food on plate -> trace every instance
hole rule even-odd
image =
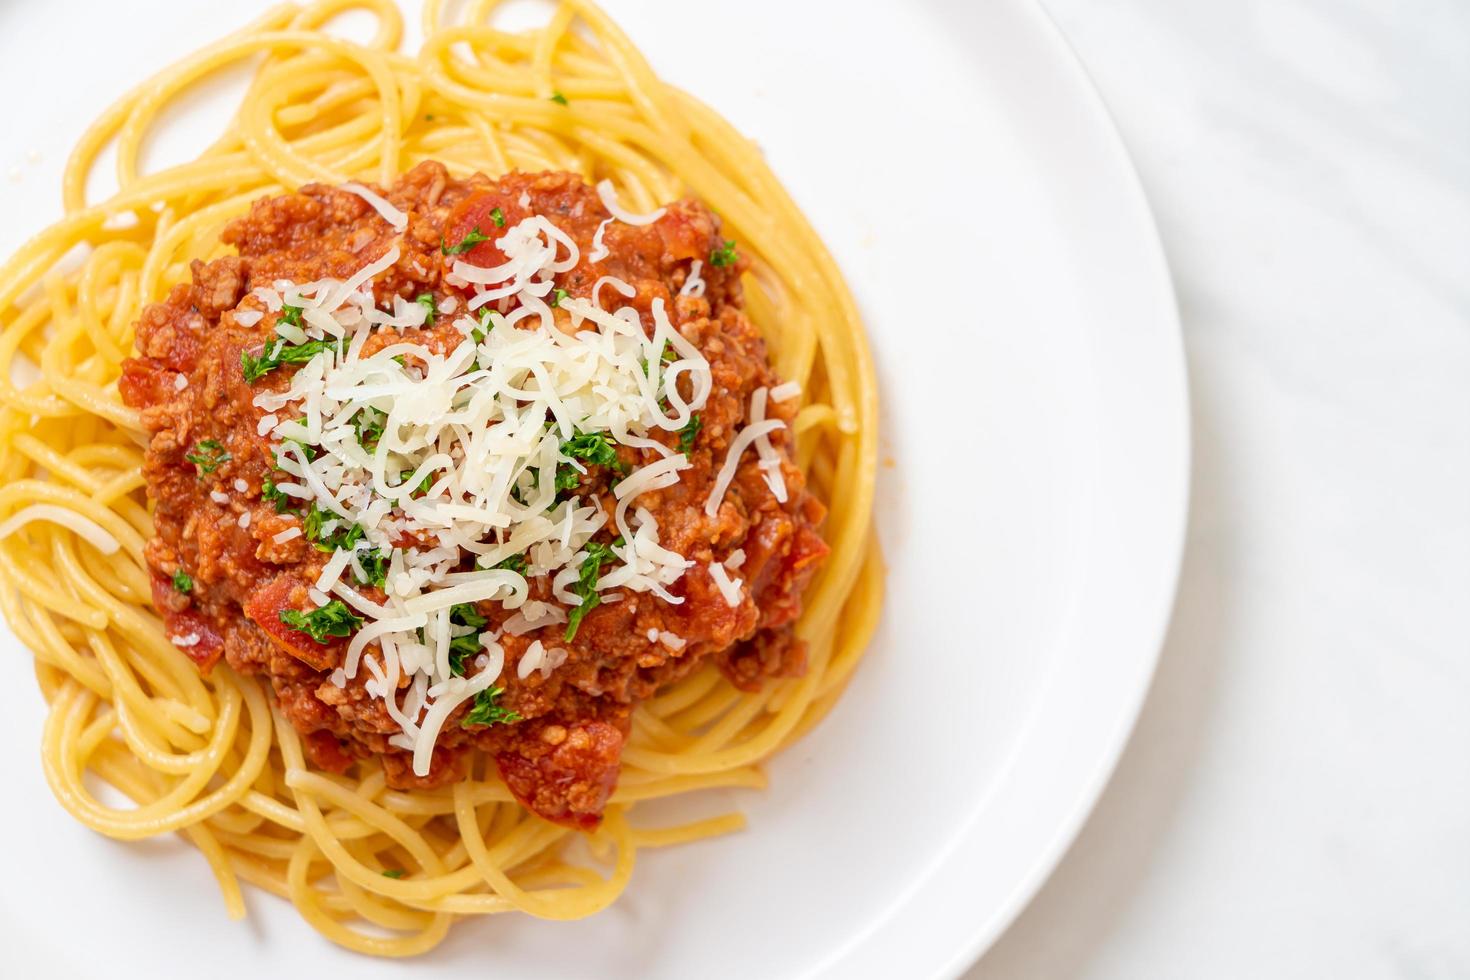
[[[340,3],[280,8],[120,99],[82,140],[65,173],[66,217],[28,243],[0,272],[6,383],[0,386],[0,568],[7,621],[32,650],[50,711],[43,742],[47,778],[61,803],[86,825],[123,840],[181,831],[210,861],[233,915],[243,914],[240,879],[288,897],[327,938],[362,952],[408,956],[436,945],[456,917],[510,911],[570,919],[603,909],[628,884],[636,851],[741,827],[739,814],[657,829],[628,816],[639,801],[713,788],[763,786],[761,762],[816,723],[839,695],[877,620],[882,578],[870,527],[877,399],[863,329],[839,271],[753,146],[708,108],[658,80],[624,36],[595,6],[566,3],[537,31],[503,32],[487,3],[450,25],[431,2],[418,57],[399,55],[400,13],[384,1],[372,43],[351,44],[325,28]],[[236,117],[201,158],[145,174],[137,153],[168,107],[218,67],[264,54]],[[86,181],[107,145],[117,147],[119,191],[88,204]],[[134,800],[118,807],[95,794],[88,773]]]

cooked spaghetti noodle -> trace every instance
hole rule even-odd
[[[660,81],[624,35],[592,4],[569,0],[537,31],[510,34],[492,25],[495,0],[469,2],[463,24],[446,25],[434,0],[424,10],[425,43],[415,57],[399,53],[402,19],[392,0],[327,0],[307,7],[283,6],[126,94],[83,136],[64,172],[64,218],[31,240],[0,269],[0,601],[12,629],[34,651],[37,680],[51,708],[42,740],[45,775],[60,803],[85,826],[123,841],[178,831],[194,842],[213,868],[232,917],[244,915],[240,879],[287,898],[328,939],[363,953],[406,957],[434,947],[457,917],[518,910],[554,920],[581,917],[608,906],[628,883],[637,850],[738,830],[738,813],[677,827],[644,829],[628,816],[638,802],[711,788],[763,786],[762,762],[816,724],[840,693],[873,631],[881,600],[881,569],[870,527],[876,450],[876,387],[861,324],[839,270],[753,145],[705,105]],[[708,663],[637,709],[619,783],[600,829],[585,838],[526,812],[483,758],[465,780],[435,791],[391,790],[380,767],[362,763],[353,778],[308,769],[301,740],[258,683],[220,666],[204,678],[169,638],[152,606],[143,547],[153,532],[141,469],[146,430],[116,389],[142,307],[188,277],[190,261],[220,255],[220,229],[257,199],[311,182],[392,181],[425,159],[443,162],[454,176],[562,170],[613,183],[626,209],[644,213],[687,192],[707,202],[753,264],[744,281],[748,313],[766,337],[775,371],[802,386],[795,426],[797,462],[829,513],[823,533],[832,553],[806,594],[797,634],[807,645],[807,673],[744,694]],[[198,160],[144,174],[139,151],[169,106],[219,69],[253,59],[259,65],[234,121]],[[375,14],[377,34],[363,45],[329,34],[324,26],[348,8]],[[85,188],[105,147],[115,147],[118,191],[100,204],[87,201]],[[133,808],[104,803],[83,780],[88,772],[132,799]]]

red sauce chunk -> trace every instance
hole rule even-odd
[[[788,495],[779,502],[753,449],[746,451],[714,517],[703,510],[732,441],[748,422],[753,392],[781,384],[769,365],[764,340],[742,310],[741,260],[715,265],[709,257],[723,245],[718,218],[696,200],[677,201],[651,225],[608,223],[601,236],[607,254],[593,262],[593,238],[609,215],[595,191],[574,174],[548,173],[453,179],[442,165],[427,161],[379,192],[409,218],[401,233],[357,194],[320,184],[257,202],[222,234],[236,254],[193,264],[191,279],[145,309],[137,326],[137,356],[125,362],[119,390],[152,433],[144,467],[156,530],[147,547],[155,604],[174,643],[207,674],[223,659],[237,673],[265,678],[315,766],[338,773],[377,759],[394,789],[430,788],[463,778],[474,749],[489,754],[516,799],[545,819],[585,830],[597,826],[615,784],[635,705],[709,660],[742,690],[757,690],[768,678],[801,675],[806,653],[792,633],[804,589],[828,551],[817,530],[825,513],[793,461],[793,400],[769,403],[766,414],[789,424],[770,435]],[[654,303],[661,300],[675,329],[709,361],[713,384],[678,482],[636,498],[657,521],[661,545],[694,563],[668,589],[681,603],[631,590],[588,611],[569,642],[562,622],[520,633],[500,632],[511,613],[493,600],[474,606],[505,651],[496,715],[486,723],[471,722],[472,702],[457,706],[439,733],[427,775],[418,775],[383,698],[370,691],[368,670],[343,678],[349,643],[361,619],[308,628],[292,618],[321,604],[311,594],[331,554],[308,534],[302,500],[283,500],[270,490],[280,481],[274,440],[254,400],[259,393],[286,390],[296,365],[247,381],[241,363],[276,342],[279,316],[255,290],[328,278],[345,280],[396,246],[399,258],[370,282],[379,309],[430,295],[437,305],[465,310],[477,288],[451,274],[457,260],[488,269],[507,261],[495,241],[524,218],[543,215],[579,247],[579,263],[554,278],[568,297],[590,297],[599,278],[612,275],[633,287],[629,305],[652,337]],[[587,465],[575,491],[612,513],[615,485],[624,473],[662,458],[654,449],[617,445],[618,465]],[[462,332],[444,316],[418,330],[377,327],[368,349],[395,343],[419,344],[439,354],[465,341]],[[515,665],[533,642],[566,650],[560,665],[519,678]],[[730,605],[708,567],[727,561],[744,586],[737,604]],[[531,599],[556,603],[548,575],[528,577]],[[678,453],[681,433],[653,429],[648,436]],[[698,261],[705,289],[680,296]],[[433,545],[406,534],[397,549]],[[361,595],[382,602],[385,593],[365,583]],[[597,540],[611,543],[617,528],[607,527]],[[516,329],[541,323],[529,316]]]

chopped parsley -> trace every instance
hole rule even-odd
[[[499,723],[512,723],[520,720],[519,714],[503,707],[497,703],[499,698],[504,692],[502,687],[493,687],[477,693],[472,709],[461,723],[462,727],[481,725],[489,726]]]
[[[179,592],[183,594],[189,594],[193,587],[193,582],[192,577],[181,567],[173,574],[172,579],[173,587]]]
[[[451,674],[455,676],[465,676],[464,662],[466,658],[476,656],[482,649],[480,630],[487,625],[488,620],[478,612],[473,604],[464,603],[453,605],[450,610],[450,620],[452,624],[472,628],[474,632],[454,637],[450,641],[449,655]]]
[[[424,326],[431,326],[434,324],[437,311],[437,304],[432,294],[428,293],[423,293],[415,298],[414,302],[424,308],[426,312]]]
[[[386,421],[386,416],[377,409],[367,406],[360,410],[353,418],[353,425],[359,444],[364,450],[373,451],[383,434]]]
[[[212,473],[223,463],[231,459],[231,454],[225,451],[220,443],[211,439],[198,442],[191,453],[185,455],[185,459],[198,467],[200,475]]]
[[[564,639],[569,642],[574,638],[584,617],[600,604],[601,600],[596,588],[602,565],[616,557],[612,551],[612,547],[598,542],[589,542],[584,546],[588,556],[580,566],[578,581],[570,586],[570,591],[582,598],[580,604],[570,611]],[[614,541],[614,545],[622,544],[622,537]]]
[[[589,465],[608,467],[618,474],[625,474],[628,468],[617,456],[614,442],[604,433],[594,433],[574,432],[572,438],[561,442],[560,449],[561,454]],[[564,463],[557,467],[555,478],[555,488],[560,493],[575,489],[581,482],[582,474],[576,467],[568,463]]]
[[[308,507],[302,518],[303,532],[309,541],[317,541],[320,537],[325,512],[320,509],[313,500]]]
[[[501,208],[497,207],[490,212],[490,218],[498,228],[503,228],[506,224],[506,218]]]
[[[709,264],[714,267],[721,268],[734,265],[738,258],[736,243],[732,240],[725,240],[722,247],[711,251],[709,259]]]
[[[287,345],[284,340],[277,340],[265,347],[260,355],[256,356],[242,350],[241,357],[242,374],[246,383],[253,384],[284,364],[304,364],[323,352],[340,350],[342,340],[313,340],[297,345]]]
[[[427,493],[434,481],[434,470],[429,470],[423,477],[418,484],[409,491],[410,496],[418,496]],[[397,475],[400,487],[406,479],[412,475],[412,471],[402,471]]]
[[[265,502],[272,503],[277,514],[286,512],[290,509],[291,498],[277,487],[271,479],[265,478],[262,482],[261,499]]]
[[[582,473],[569,464],[564,464],[558,467],[555,478],[555,488],[558,493],[568,492],[575,489],[580,485]]]
[[[406,872],[402,869],[389,869],[381,872],[382,876],[393,879],[400,879],[404,877]],[[432,119],[433,117],[429,116],[425,118]]]
[[[620,473],[625,473],[627,468],[617,456],[614,442],[604,433],[590,433],[574,432],[572,438],[561,442],[560,452],[567,457],[579,460],[589,464],[609,467]]]
[[[278,324],[283,323],[294,326],[301,326],[303,311],[303,307],[288,305],[284,305],[277,320]]]
[[[687,456],[690,452],[702,427],[702,420],[700,415],[692,414],[690,420],[679,432],[679,450]]]
[[[377,549],[372,551],[359,553],[358,560],[367,578],[357,577],[360,583],[381,588],[385,585],[388,568],[391,558],[391,552],[383,549]]]
[[[293,444],[297,446],[306,460],[311,461],[315,460],[321,451],[319,447],[305,442],[299,439],[287,437],[282,440],[282,444]],[[279,450],[273,450],[278,464],[283,453]]]
[[[528,566],[527,560],[524,554],[517,554],[509,557],[496,564],[493,568],[513,571],[524,576]]]
[[[549,100],[564,106],[568,105],[568,101],[565,95],[559,91],[554,91]]]
[[[345,524],[335,515],[318,507],[316,503],[312,502],[303,518],[303,532],[319,551],[330,553],[339,550],[352,550],[365,533],[363,528],[356,524]],[[322,529],[323,525],[334,520],[338,521],[338,526],[328,534],[323,534]]]
[[[281,622],[294,629],[306,633],[319,644],[329,643],[328,637],[347,637],[364,624],[363,618],[355,614],[340,600],[334,600],[324,606],[308,612],[292,609],[283,609],[278,614]]]
[[[677,359],[678,355],[672,346],[666,344],[662,349],[660,355],[660,361],[665,364],[671,363]],[[638,364],[641,373],[646,377],[651,378],[652,376],[649,361],[645,355],[639,355]]]
[[[483,342],[488,334],[493,328],[493,320],[494,312],[488,309],[483,309],[480,314],[478,326],[472,329],[471,334],[473,340],[477,345]]]
[[[554,308],[559,306],[568,298],[569,294],[567,290],[562,288],[555,288],[552,301],[550,305]]]
[[[457,245],[447,247],[441,235],[441,252],[445,255],[461,255],[483,242],[490,240],[489,236],[482,233],[477,225],[463,237]],[[504,221],[503,215],[497,224],[503,227]],[[498,208],[495,213],[500,213]]]

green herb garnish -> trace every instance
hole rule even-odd
[[[477,694],[472,709],[461,723],[462,727],[481,725],[489,726],[499,723],[513,723],[520,720],[519,714],[497,704],[499,698],[504,692],[502,687],[492,687]]]
[[[490,240],[489,236],[482,234],[477,225],[459,241],[457,245],[446,247],[444,240],[441,235],[441,252],[445,255],[461,255],[483,242]],[[503,216],[498,223],[503,226]]]
[[[400,879],[404,877],[406,872],[402,869],[390,869],[381,872],[382,876],[393,879]],[[432,116],[425,117],[431,120]]]
[[[490,218],[499,229],[505,227],[506,222],[506,218],[501,208],[497,207],[490,212]]]
[[[738,258],[736,243],[732,240],[725,240],[722,247],[711,251],[709,261],[710,265],[717,268],[727,267],[735,264]]]
[[[289,511],[291,503],[291,498],[277,487],[271,479],[266,478],[262,481],[261,500],[273,504],[276,513],[280,514]]]
[[[391,552],[383,549],[378,549],[368,552],[364,552],[358,555],[358,560],[367,578],[357,577],[360,583],[381,588],[385,585],[387,573],[391,558]]]
[[[680,451],[687,456],[691,450],[702,427],[701,415],[693,414],[688,423],[679,431],[679,441]]]
[[[338,351],[344,341],[334,340],[314,340],[296,345],[287,345],[284,340],[278,340],[266,346],[260,355],[254,356],[245,351],[241,352],[242,375],[247,383],[252,384],[284,364],[304,364],[323,352]]]
[[[558,493],[568,492],[575,489],[580,485],[582,473],[574,467],[568,464],[563,464],[558,467],[555,477],[555,488]]]
[[[355,545],[364,535],[364,529],[356,524],[344,524],[341,519],[312,502],[303,518],[303,534],[312,542],[319,551],[330,553],[339,550],[352,550]],[[323,534],[323,525],[337,519],[338,525],[330,534]]]
[[[454,637],[450,641],[449,655],[451,674],[455,676],[465,676],[464,658],[476,656],[482,649],[480,631],[489,622],[471,603],[453,605],[450,610],[450,620],[453,624],[472,628],[474,632]]]
[[[418,484],[409,490],[409,496],[417,496],[428,492],[434,481],[434,471],[430,470],[420,480]],[[398,487],[402,487],[407,479],[412,475],[412,471],[403,470],[398,473]]]
[[[278,318],[277,324],[283,323],[294,326],[301,326],[302,322],[303,308],[298,306],[284,305]]]
[[[414,302],[424,308],[426,312],[424,326],[432,326],[435,321],[437,310],[437,304],[431,293],[423,293],[416,297]]]
[[[528,563],[524,554],[516,554],[505,559],[493,566],[496,569],[510,570],[519,574],[524,575],[528,567]]]
[[[196,444],[193,452],[185,455],[186,460],[198,466],[200,475],[212,473],[223,463],[231,459],[231,454],[225,451],[220,443],[211,439],[201,441]]]
[[[353,418],[353,425],[359,444],[364,450],[373,451],[383,434],[386,421],[386,415],[376,409],[369,406],[360,410]]]
[[[173,574],[172,579],[173,587],[179,592],[183,594],[189,594],[193,587],[193,581],[191,576],[181,567]]]
[[[319,447],[314,445],[309,444],[299,439],[287,437],[282,440],[282,444],[293,444],[298,447],[304,458],[308,461],[315,460],[321,451]],[[280,459],[283,454],[280,450],[273,450],[276,460],[278,469]]]
[[[554,308],[559,306],[568,298],[569,292],[562,288],[556,288],[550,305]]]
[[[473,340],[477,345],[483,342],[493,327],[493,312],[488,309],[483,309],[480,314],[479,319],[479,325],[471,330],[471,335]]]
[[[560,452],[567,457],[577,459],[590,464],[610,467],[623,474],[628,469],[617,456],[614,442],[604,433],[590,433],[574,432],[573,438],[561,442]]]
[[[600,604],[600,593],[596,591],[601,565],[615,558],[612,548],[599,542],[589,542],[584,546],[588,556],[580,565],[578,581],[570,586],[570,590],[581,598],[581,603],[570,611],[564,639],[569,642],[574,638],[584,617]],[[623,543],[620,537],[613,545]]]
[[[564,106],[568,105],[568,101],[564,94],[559,91],[555,91],[550,97],[550,100]]]
[[[286,609],[279,612],[280,621],[291,628],[307,633],[313,640],[321,644],[329,643],[328,637],[347,637],[363,625],[363,618],[355,614],[340,600],[333,601],[308,613],[293,609]]]

